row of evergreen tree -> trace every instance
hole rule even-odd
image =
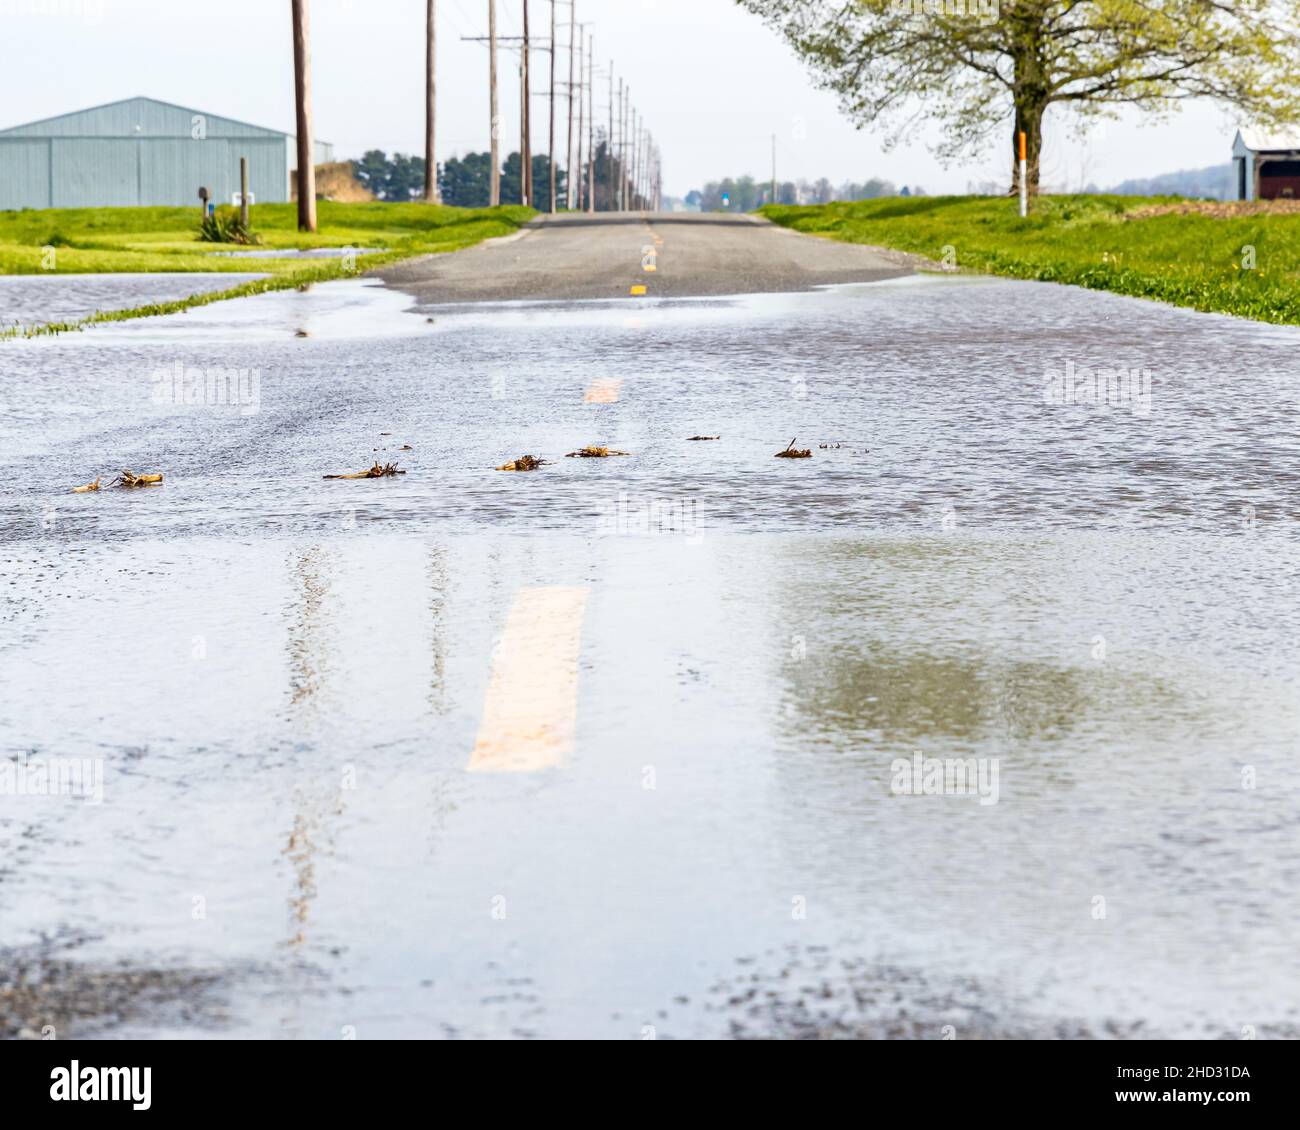
[[[424,190],[425,162],[422,157],[396,153],[390,157],[381,150],[370,150],[352,164],[354,176],[379,200],[407,202],[422,198]],[[454,206],[476,208],[490,205],[491,153],[481,152],[451,158],[438,167],[438,181],[443,203]],[[621,165],[616,159],[611,170],[608,150],[603,140],[597,145],[594,166],[596,210],[609,210],[612,195],[610,183],[617,184]],[[522,198],[521,186],[523,162],[519,152],[509,154],[500,170],[500,196],[502,204],[519,204]],[[548,154],[535,154],[532,158],[533,206],[541,211],[549,211],[551,166]],[[567,200],[567,172],[561,165],[557,170],[557,194],[562,208]],[[580,181],[584,202],[587,188],[587,172],[584,168]]]

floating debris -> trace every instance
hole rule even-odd
[[[298,329],[295,333],[295,338],[306,338],[310,336],[309,332],[304,329]]]
[[[399,469],[396,463],[380,464],[377,460],[373,467],[367,471],[353,474],[329,475],[324,476],[324,480],[354,480],[373,479],[403,475],[408,472]]]
[[[138,488],[150,486],[161,485],[163,481],[163,474],[149,474],[137,475],[128,469],[124,469],[119,476],[109,485],[127,488]]]
[[[696,435],[688,437],[688,441],[713,441],[720,440],[722,436],[713,436]]]
[[[611,449],[607,447],[587,446],[578,451],[567,453],[566,458],[603,458],[615,456],[626,456],[631,453]]]
[[[402,445],[398,450],[405,451],[413,451],[413,446],[409,445]]]
[[[812,454],[811,449],[794,449],[795,440],[793,438],[788,447],[784,451],[776,453],[776,458],[793,458],[798,459],[807,458],[811,458]]]
[[[532,471],[542,466],[547,465],[547,461],[538,458],[531,455],[523,455],[517,459],[496,468],[497,471],[516,472]]]
[[[824,450],[837,450],[842,449],[845,445],[839,442],[829,444],[825,443],[819,445],[819,449]]]
[[[72,489],[72,493],[87,493],[100,491],[101,487],[101,479],[97,477],[94,481],[86,485],[77,487]]]

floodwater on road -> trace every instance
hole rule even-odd
[[[61,274],[0,276],[0,331],[15,326],[31,327],[42,324],[76,321],[100,311],[124,310],[183,299],[198,294],[230,289],[265,276],[260,274],[208,273],[134,273],[79,275]]]
[[[161,989],[102,1011],[34,990],[17,1026],[124,1035],[705,1037],[815,1035],[1230,1037],[1298,1034],[1300,607],[1296,594],[1298,332],[1030,282],[931,277],[781,296],[408,309],[408,298],[363,282],[335,283],[0,348],[0,756],[24,768],[57,758],[93,759],[103,780],[89,798],[5,794],[0,781],[0,951],[91,970],[96,993],[122,969]],[[980,794],[904,795],[898,763],[917,756],[979,765]],[[1111,382],[1114,404],[1048,402],[1067,370],[1076,401],[1096,391],[1079,373],[1122,368],[1141,379]],[[67,488],[128,468],[166,474],[162,488],[74,495]],[[409,472],[391,480],[323,481],[379,459]],[[532,474],[491,469],[528,452],[550,462]],[[536,762],[493,760],[501,740],[520,740]],[[611,459],[565,459],[587,443],[631,452]],[[794,438],[810,460],[773,459]]]

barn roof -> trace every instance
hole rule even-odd
[[[143,96],[137,96],[0,130],[0,137],[174,137],[190,137],[195,115],[204,117],[207,135],[211,137],[289,137],[288,133],[235,120]]]
[[[1294,151],[1300,150],[1300,128],[1292,128],[1288,130],[1268,131],[1256,128],[1243,128],[1237,133],[1233,148],[1235,155],[1245,155],[1244,150],[1256,153],[1267,152]]]

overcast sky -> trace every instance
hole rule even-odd
[[[1003,161],[989,157],[944,169],[919,142],[886,154],[876,133],[855,130],[840,116],[833,97],[814,90],[807,71],[776,36],[730,0],[577,0],[577,13],[596,37],[598,119],[607,119],[609,62],[630,85],[634,101],[657,136],[664,155],[666,190],[675,196],[727,175],[770,176],[772,134],[777,136],[778,174],[783,180],[826,176],[836,183],[879,176],[934,192],[965,191],[969,182],[1007,179]],[[199,110],[287,130],[293,129],[290,3],[282,0],[0,0],[0,128],[135,95],[147,95]],[[369,148],[420,153],[423,143],[423,0],[311,0],[316,135],[334,143],[338,157],[354,157]],[[1059,131],[1049,136],[1044,162],[1045,180],[1069,188],[1227,162],[1235,124],[1212,106],[1196,105],[1158,126],[1137,115],[1108,126],[1085,145]],[[440,82],[439,158],[488,147],[488,49],[460,37],[486,34],[488,0],[440,0]],[[518,148],[517,57],[503,52],[501,104],[507,149]],[[519,35],[523,0],[497,0],[501,35]],[[547,100],[538,96],[534,108],[535,151],[546,150]],[[549,0],[530,0],[534,35],[549,35]],[[541,52],[534,57],[535,87],[544,90],[550,62]],[[561,79],[567,79],[567,33],[562,36]],[[564,138],[568,120],[561,101],[559,137]],[[561,24],[567,24],[568,6],[559,5]]]

